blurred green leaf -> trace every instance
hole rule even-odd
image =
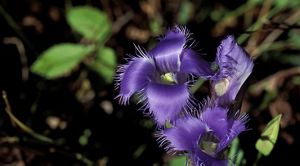
[[[86,46],[77,44],[67,43],[61,43],[63,44],[58,44],[51,47],[42,53],[39,57],[34,63],[31,67],[31,71],[48,79],[54,79],[65,75],[69,73],[87,56],[93,51],[94,47],[92,46]]]
[[[264,1],[260,0],[248,0],[248,3],[258,5],[259,3],[259,5],[263,4]]]
[[[239,140],[240,139],[236,138],[232,141],[229,151],[228,158],[230,159],[229,162],[232,161],[234,164],[235,162],[235,157],[239,149]]]
[[[146,145],[144,144],[143,144],[139,146],[133,154],[133,158],[137,159],[138,158],[140,157],[145,150],[146,149]]]
[[[179,24],[183,25],[187,24],[187,23],[189,20],[194,9],[193,6],[192,2],[191,2],[188,0],[184,0],[181,5],[179,12],[178,17],[177,19]]]
[[[278,57],[280,62],[283,63],[292,65],[296,66],[300,66],[300,55],[286,55]]]
[[[213,10],[210,12],[210,16],[212,19],[212,20],[216,21],[216,22],[220,20],[226,15],[227,15],[228,11],[224,8],[218,8],[217,10]]]
[[[294,44],[295,45],[300,46],[300,35],[299,31],[291,30],[288,35],[289,36],[288,40],[289,42]],[[300,22],[300,19],[299,20]]]
[[[106,13],[103,12],[95,8],[86,6],[81,6],[77,7],[74,7],[67,11],[67,20],[70,26],[75,30],[81,34],[87,39],[90,39],[98,41],[103,42],[107,39],[111,32],[112,26],[106,14]]]
[[[140,121],[140,125],[148,129],[149,129],[153,128],[154,124],[155,123],[151,120],[149,119],[143,119]]]
[[[237,153],[235,165],[242,165],[243,162],[245,162],[244,155],[244,151],[240,150],[242,151],[240,151]]]
[[[76,159],[80,160],[81,161],[87,166],[93,166],[94,165],[92,161],[81,154],[80,153],[76,153],[75,155]]]
[[[297,77],[293,77],[292,82],[294,84],[299,86],[300,84],[300,76],[295,76]]]
[[[169,166],[185,166],[186,165],[186,161],[187,157],[185,156],[177,156],[179,157],[174,157],[170,162]]]
[[[260,137],[257,141],[255,146],[258,151],[262,154],[266,156],[268,156],[274,147],[275,143],[276,143],[279,131],[281,118],[282,116],[283,115],[279,114],[269,122],[262,133]]]
[[[294,7],[299,5],[300,3],[300,1],[298,0],[274,0],[273,2],[275,6],[276,7],[280,9],[290,8],[294,8]]]
[[[276,91],[266,91],[265,95],[264,96],[263,100],[260,105],[259,108],[259,110],[262,110],[267,108],[270,102],[278,96],[278,92]]]
[[[150,23],[150,29],[152,33],[158,35],[159,33],[160,35],[162,30],[161,27],[161,21],[157,20],[151,20]]]
[[[86,146],[88,143],[89,137],[90,137],[92,133],[90,129],[85,129],[83,133],[79,138],[79,140],[78,140],[80,145],[82,146]]]
[[[229,159],[228,161],[228,165],[243,165],[241,164],[247,161],[244,158],[244,152],[240,147],[239,143],[239,139],[237,138],[235,138],[232,142],[229,150],[228,159]]]
[[[94,61],[88,66],[90,67],[95,71],[102,76],[107,83],[111,83],[113,80],[113,76],[115,75],[115,71],[117,63],[115,51],[112,49],[108,47],[102,47],[104,48],[100,48],[96,56],[95,61]]]

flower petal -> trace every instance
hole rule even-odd
[[[190,157],[192,161],[195,166],[203,166],[201,165],[208,166],[226,166],[228,165],[228,161],[227,159],[223,160],[212,157],[202,152],[201,150],[197,149],[196,152],[190,155],[192,157]]]
[[[228,126],[229,124],[227,120],[227,112],[224,108],[218,107],[207,107],[203,112],[201,116],[201,118],[204,122],[216,135],[219,139],[221,139],[227,135],[229,126]]]
[[[144,92],[145,102],[147,102],[147,106],[152,114],[159,125],[164,125],[166,121],[166,120],[170,120],[172,122],[176,120],[179,116],[179,113],[185,108],[183,107],[189,106],[190,102],[190,94],[188,90],[188,88],[186,84],[179,84],[171,85],[161,84],[150,82],[152,83],[149,83]]]
[[[154,67],[152,59],[146,58],[133,58],[129,63],[120,67],[118,71],[119,73],[117,86],[120,87],[120,94],[116,97],[119,97],[121,105],[122,104],[128,104],[129,100],[129,99],[132,95],[133,94],[142,89],[147,85],[154,76],[155,72],[155,67]]]
[[[202,121],[196,118],[192,117],[188,117],[179,120],[176,122],[176,126],[173,127],[169,129],[165,129],[162,133],[161,135],[163,138],[163,140],[168,142],[169,143],[166,148],[167,150],[171,151],[175,150],[176,151],[194,151],[195,144],[197,144],[200,135],[206,132],[205,126],[206,125],[202,123]]]
[[[227,121],[231,121],[232,126],[230,126],[229,130],[228,128],[228,132],[226,136],[222,139],[221,139],[217,149],[218,153],[219,152],[226,148],[233,140],[235,138],[242,132],[246,130],[246,128],[245,124],[248,120],[248,116],[247,114],[243,114],[237,119],[230,119]]]
[[[186,83],[193,80],[190,78],[189,79],[189,75],[185,73],[181,73],[179,72],[175,74],[176,83],[178,84],[182,84]]]
[[[190,49],[184,49],[181,56],[181,61],[180,72],[182,72],[197,75],[195,76],[200,76],[205,78],[213,76],[214,73],[213,72],[210,66],[210,63],[206,61],[194,51]]]
[[[219,70],[214,79],[212,85],[218,96],[225,96],[221,98],[220,97],[220,101],[224,100],[223,103],[232,102],[235,98],[239,90],[248,77],[251,73],[254,65],[252,60],[242,48],[236,42],[233,36],[229,36],[223,40],[218,48],[217,53],[216,62],[219,66]]]
[[[185,32],[178,27],[176,27],[166,33],[166,34],[155,47],[148,52],[149,55],[154,58],[155,61],[158,69],[162,72],[164,73],[171,72],[175,72],[179,70],[180,62],[180,55],[183,49],[186,42],[186,36]]]

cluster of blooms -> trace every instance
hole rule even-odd
[[[253,67],[253,62],[245,52],[236,42],[233,36],[228,36],[223,40],[218,48],[215,61],[211,63],[206,61],[195,51],[187,45],[187,41],[191,40],[190,35],[186,29],[181,27],[175,27],[166,33],[166,35],[160,38],[159,42],[154,48],[147,52],[138,47],[137,48],[139,55],[131,57],[127,64],[120,66],[117,77],[117,86],[120,90],[120,94],[117,97],[121,104],[128,104],[131,97],[136,94],[144,112],[152,116],[158,127],[158,140],[165,148],[169,153],[186,154],[189,159],[189,163],[194,166],[204,165],[209,166],[211,165],[216,166],[227,165],[228,161],[226,155],[226,151],[231,142],[240,133],[246,129],[245,124],[247,120],[247,116],[236,109],[232,109],[236,101],[237,95],[241,87],[251,72]],[[195,106],[196,101],[188,89],[193,83],[193,77],[199,77],[210,80],[211,90],[211,96],[200,106]],[[217,65],[217,69],[212,68]]]

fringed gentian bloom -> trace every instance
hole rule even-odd
[[[166,150],[170,152],[180,152],[187,153],[189,159],[192,166],[223,166],[228,165],[228,161],[226,157],[226,152],[233,139],[237,137],[241,132],[246,130],[245,124],[248,118],[246,114],[242,114],[239,110],[231,106],[236,104],[236,97],[241,87],[252,71],[253,63],[249,56],[244,51],[235,41],[232,36],[229,36],[223,40],[218,48],[215,64],[218,65],[218,69],[210,79],[212,80],[212,99],[200,110],[196,111],[197,116],[196,117],[189,115],[177,120],[175,124],[170,128],[160,131],[158,140],[160,141],[162,145],[166,145]]]
[[[161,127],[158,136],[162,145],[166,145],[166,150],[170,152],[178,152],[187,153],[191,164],[194,166],[206,165],[207,166],[223,166],[228,164],[226,152],[232,140],[238,136],[241,132],[246,130],[245,124],[248,118],[246,114],[240,113],[239,108],[233,108],[232,105],[236,105],[237,95],[240,89],[250,74],[253,68],[253,62],[247,54],[236,42],[232,36],[229,36],[223,40],[218,48],[216,58],[214,64],[218,67],[214,72],[211,68],[211,64],[199,57],[197,53],[187,46],[187,41],[190,40],[188,32],[184,28],[175,27],[167,32],[165,36],[161,38],[158,44],[148,52],[144,51],[137,47],[138,54],[130,59],[128,63],[120,67],[118,71],[117,82],[117,87],[121,89],[118,97],[121,104],[128,104],[130,97],[136,94],[140,94],[139,102],[144,103],[144,109],[150,111],[158,125],[162,126],[171,122],[171,126]],[[201,110],[191,111],[192,98],[188,88],[191,81],[191,74],[199,77],[211,79],[212,94],[211,98]],[[186,112],[185,108],[190,108]]]
[[[253,62],[247,54],[236,42],[233,36],[229,36],[224,39],[218,47],[215,62],[218,66],[218,70],[212,78],[212,89],[213,97],[218,101],[215,101],[221,105],[227,106],[235,100],[236,96],[240,89],[243,84],[251,73],[254,65]]]
[[[187,46],[187,41],[190,40],[188,32],[184,28],[176,27],[167,32],[165,36],[161,38],[158,44],[153,49],[148,52],[142,51],[139,47],[138,49],[139,55],[131,58],[128,63],[120,67],[118,71],[119,74],[117,78],[117,85],[120,89],[120,93],[118,97],[121,104],[128,104],[131,96],[137,92],[141,95],[139,101],[145,104],[143,108],[150,111],[159,126],[165,125],[169,121],[173,123],[181,114],[183,109],[190,106],[191,98],[188,87],[191,80],[189,78],[189,74],[205,77],[213,75],[210,64],[202,59],[197,53]]]
[[[210,106],[208,105],[203,108],[203,112],[197,117],[190,116],[180,119],[176,121],[176,125],[171,128],[160,131],[158,135],[159,137],[158,139],[162,146],[163,144],[166,150],[170,153],[186,153],[190,161],[189,163],[193,166],[224,166],[228,165],[228,159],[226,158],[226,154],[228,147],[232,140],[238,136],[241,132],[246,130],[245,124],[248,118],[245,114],[239,114],[234,117],[236,118],[228,118],[227,115],[228,109],[222,107],[214,106]]]

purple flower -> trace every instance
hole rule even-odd
[[[131,58],[128,63],[120,67],[118,71],[117,81],[118,81],[117,85],[120,89],[120,94],[117,96],[121,104],[128,104],[131,96],[136,93],[140,94],[140,98],[139,102],[143,102],[145,110],[149,110],[159,125],[164,125],[168,121],[174,122],[180,115],[180,114],[185,107],[189,107],[191,103],[191,96],[188,87],[191,80],[190,79],[189,74],[203,77],[212,76],[213,72],[210,68],[210,64],[202,59],[195,51],[187,47],[187,41],[190,40],[188,32],[184,28],[176,27],[167,32],[165,36],[161,38],[158,44],[148,52],[142,51],[138,46],[137,49],[139,55]]]
[[[160,131],[158,135],[161,145],[165,145],[165,149],[170,153],[185,152],[188,156],[194,166],[198,166],[202,165],[209,166],[222,166],[227,165],[228,161],[226,158],[225,152],[228,146],[232,141],[241,132],[246,130],[245,123],[248,118],[244,113],[240,115],[235,118],[228,119],[227,115],[228,109],[209,104],[203,108],[203,112],[197,117],[187,116],[183,118],[177,120],[175,125],[171,128]]]
[[[229,36],[223,40],[219,46],[217,50],[217,55],[214,63],[218,65],[218,70],[212,78],[212,84],[213,94],[219,104],[223,105],[228,106],[228,104],[234,101],[239,90],[252,71],[254,65],[252,60],[247,54],[236,42],[233,36]]]

